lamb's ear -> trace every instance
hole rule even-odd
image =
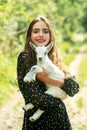
[[[29,42],[29,43],[32,49],[35,50],[36,49],[36,45],[30,41]]]
[[[47,53],[51,50],[53,46],[53,42],[52,42],[48,44],[47,49]]]

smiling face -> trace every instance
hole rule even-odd
[[[33,26],[31,34],[31,39],[34,44],[38,46],[41,45],[47,45],[49,43],[50,39],[50,34],[49,29],[45,22],[41,20],[41,21],[36,22]]]

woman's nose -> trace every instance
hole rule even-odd
[[[39,33],[40,36],[43,36],[43,32],[41,30]]]

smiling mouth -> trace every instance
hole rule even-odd
[[[41,43],[46,41],[43,39],[39,39],[38,38],[37,42]]]

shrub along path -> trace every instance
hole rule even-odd
[[[22,128],[23,111],[21,108],[22,105],[24,104],[23,99],[20,93],[20,91],[17,91],[16,94],[13,95],[12,99],[7,102],[7,104],[6,104],[1,108],[0,109],[0,130],[21,130]],[[73,98],[71,97],[69,97],[65,100],[64,100],[68,113],[70,119],[72,124],[73,130],[87,130],[87,102],[86,104],[87,97],[86,99],[87,91],[87,82],[85,82],[85,86],[81,89],[79,93],[74,96]],[[78,68],[77,70],[79,64],[83,58],[82,58],[84,55],[84,53],[79,53],[76,58],[74,62],[73,60],[71,67],[70,65],[70,70],[73,70],[73,74],[77,74],[78,70]],[[80,102],[80,106],[79,108],[76,102]]]

